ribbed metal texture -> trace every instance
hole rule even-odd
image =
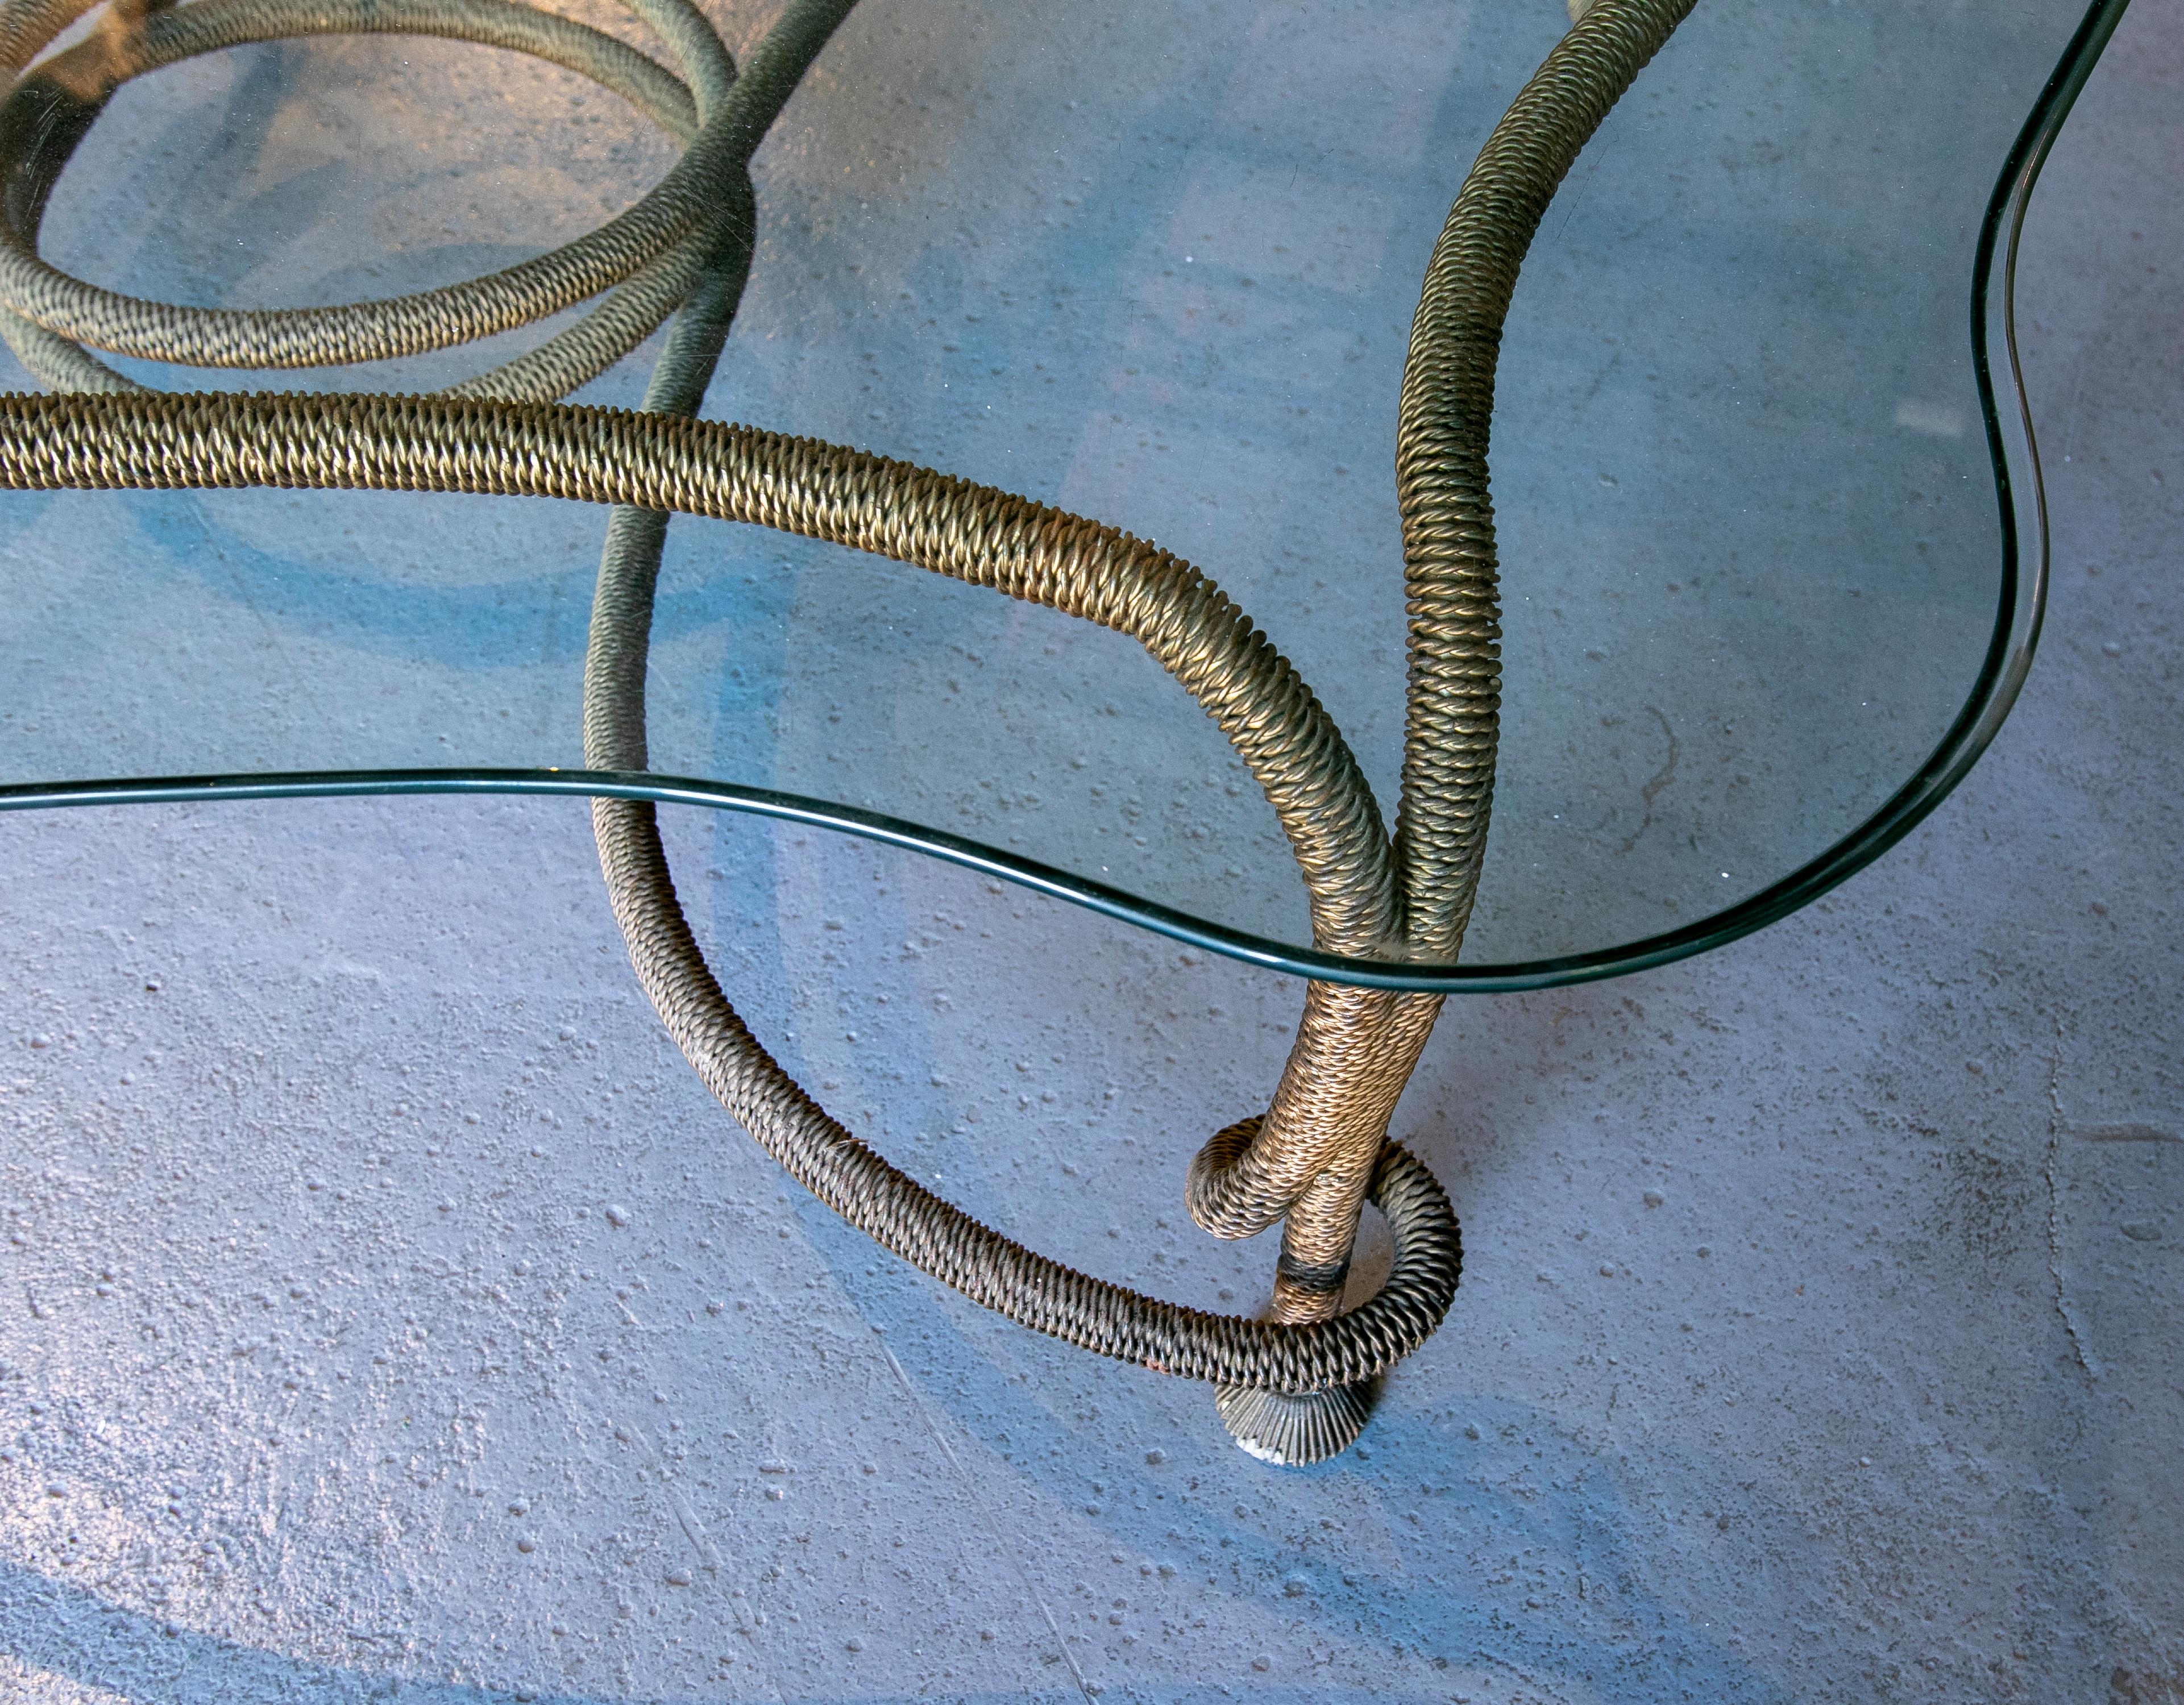
[[[1401,817],[1394,841],[1341,734],[1289,663],[1202,572],[1131,535],[1008,493],[829,443],[694,420],[749,272],[755,217],[748,158],[851,0],[794,0],[741,73],[688,0],[630,0],[670,48],[680,75],[602,33],[506,0],[198,0],[178,9],[116,3],[81,42],[22,75],[0,109],[0,336],[62,397],[0,398],[0,483],[14,488],[266,486],[526,494],[613,504],[592,623],[583,707],[587,761],[596,768],[645,768],[644,680],[660,553],[671,513],[756,524],[854,547],[1099,622],[1144,644],[1223,731],[1272,801],[1306,885],[1317,945],[1342,954],[1456,956],[1475,893],[1491,794],[1499,688],[1497,590],[1486,457],[1499,335],[1524,254],[1557,182],[1692,0],[1597,0],[1527,86],[1467,178],[1429,265],[1400,399],[1398,469],[1411,655]],[[1134,1293],[1042,1258],[939,1200],[832,1120],[770,1057],[721,992],[680,910],[649,804],[595,800],[594,823],[606,884],[639,978],[676,1040],[721,1102],[789,1172],[847,1219],[928,1273],[1010,1318],[1100,1353],[1221,1385],[1223,1417],[1246,1446],[1273,1461],[1317,1461],[1354,1439],[1368,1410],[1367,1382],[1425,1340],[1452,1304],[1462,1256],[1449,1201],[1422,1164],[1386,1138],[1389,1120],[1439,1013],[1440,998],[1312,984],[1298,1039],[1268,1113],[1217,1133],[1191,1165],[1186,1201],[1206,1230],[1234,1238],[1285,1223],[1272,1320],[1213,1316]],[[621,92],[687,146],[668,177],[624,215],[553,254],[464,285],[376,302],[309,310],[213,310],[136,300],[72,279],[37,258],[37,226],[65,159],[121,81],[193,54],[245,42],[345,31],[426,33],[529,52]],[[153,394],[107,368],[92,349],[203,367],[324,366],[447,348],[521,326],[604,293],[590,314],[532,352],[436,397]],[[634,348],[672,313],[677,320],[639,414],[554,403]],[[18,0],[0,8],[0,67],[19,75],[91,0]],[[1379,1293],[1346,1313],[1342,1290],[1361,1205],[1372,1200],[1390,1220],[1396,1259]]]

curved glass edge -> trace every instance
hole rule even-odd
[[[1591,953],[1509,964],[1438,965],[1355,960],[1287,945],[1190,916],[1063,870],[894,817],[802,796],[695,778],[616,771],[489,769],[351,771],[28,783],[0,788],[0,811],[98,805],[423,794],[532,794],[637,799],[725,809],[828,829],[914,851],[1029,889],[1245,963],[1312,979],[1364,987],[1450,994],[1513,993],[1627,974],[1698,954],[1759,930],[1817,899],[1897,844],[1962,780],[2001,728],[2028,674],[2043,619],[2048,574],[2048,531],[2037,451],[2015,346],[2014,270],[2024,216],[2042,164],[2130,0],[2093,0],[2014,143],[1989,202],[1975,251],[1970,319],[1975,375],[2002,519],[2003,565],[1995,628],[1972,692],[1942,739],[1915,774],[1858,828],[1791,875],[1723,912],[1674,931]],[[2007,375],[2007,399],[1997,395],[1996,373]]]

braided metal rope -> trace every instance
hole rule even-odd
[[[1400,944],[1453,957],[1474,892],[1490,789],[1498,687],[1493,546],[1485,455],[1500,322],[1539,214],[1580,146],[1692,0],[1599,0],[1544,65],[1483,152],[1435,252],[1404,382],[1399,465],[1412,653],[1402,815],[1394,844],[1341,733],[1282,656],[1203,573],[1144,541],[1016,496],[840,447],[694,419],[751,263],[750,152],[853,0],[794,0],[740,72],[688,0],[629,0],[671,48],[681,77],[608,36],[507,0],[203,0],[169,10],[120,1],[84,42],[32,67],[0,105],[0,334],[61,397],[0,397],[0,484],[18,488],[273,486],[537,494],[614,504],[594,609],[583,709],[588,764],[645,768],[644,680],[654,590],[671,512],[752,523],[856,547],[1084,617],[1137,638],[1220,725],[1268,796],[1300,864],[1320,947],[1362,955]],[[308,310],[214,310],[137,301],[71,279],[37,257],[37,226],[68,156],[120,81],[203,51],[276,36],[362,31],[434,34],[536,53],[621,92],[688,146],[662,183],[617,219],[551,254],[465,285],[377,302]],[[678,905],[649,805],[601,800],[593,808],[604,874],[640,981],[704,1082],[763,1146],[845,1218],[937,1278],[1017,1320],[1098,1352],[1273,1397],[1357,1386],[1424,1342],[1452,1302],[1461,1252],[1447,1199],[1420,1162],[1384,1139],[1389,1116],[1431,1028],[1440,999],[1312,985],[1298,1043],[1268,1114],[1217,1134],[1193,1163],[1187,1199],[1208,1230],[1243,1236],[1287,1217],[1275,1322],[1208,1315],[1112,1286],[1029,1252],[931,1195],[828,1117],[766,1055],[721,993]],[[147,393],[86,348],[203,366],[324,366],[448,347],[526,324],[605,292],[603,304],[533,353],[435,398]],[[641,414],[553,404],[632,348],[680,307]],[[13,0],[0,8],[0,68],[18,74],[96,0]],[[1360,1202],[1369,1198],[1389,1217],[1396,1257],[1379,1293],[1350,1313],[1336,1312]],[[1345,1395],[1356,1419],[1310,1424],[1306,1457],[1346,1444],[1363,1409]]]
[[[1555,190],[1614,104],[1691,8],[1696,0],[1592,0],[1498,123],[1463,183],[1430,258],[1407,359],[1398,410],[1397,489],[1403,532],[1410,669],[1397,841],[1409,943],[1435,959],[1456,956],[1473,907],[1490,805],[1500,693],[1497,567],[1487,460],[1500,339],[1520,267]]]

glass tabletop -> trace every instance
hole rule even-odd
[[[649,771],[586,770],[582,672],[605,509],[523,497],[278,489],[7,492],[0,510],[0,805],[351,791],[615,791],[795,816],[972,864],[1245,959],[1338,979],[1457,990],[1534,986],[1651,965],[1732,937],[1809,900],[1893,843],[1958,779],[1997,728],[2031,655],[2045,565],[2035,462],[2007,345],[2009,245],[2038,161],[2121,6],[2048,0],[1924,6],[1702,0],[1580,157],[1532,245],[1503,338],[1492,445],[1504,631],[1498,771],[1477,908],[1457,966],[1316,951],[1297,866],[1273,811],[1216,725],[1132,638],[882,557],[757,527],[682,517],[668,528],[647,677]],[[1568,23],[1560,3],[1269,8],[1220,59],[1164,53],[1162,6],[853,9],[757,148],[753,266],[701,414],[897,457],[1052,504],[1156,542],[1212,577],[1312,684],[1392,818],[1404,735],[1405,603],[1394,476],[1397,394],[1426,259],[1479,144]],[[430,290],[519,265],[615,218],[674,167],[690,112],[623,58],[604,83],[508,35],[489,0],[454,6],[472,40],[408,31],[389,5],[318,8],[340,32],[244,42],[212,0],[191,0],[200,31],[98,103],[104,13],[76,20],[0,114],[11,219],[51,266],[113,293],[200,307],[306,308]],[[476,343],[335,368],[194,369],[93,351],[114,373],[156,388],[427,393],[516,359],[582,319],[573,307]],[[664,338],[657,334],[573,399],[638,409]],[[674,63],[630,12],[570,3],[561,14]],[[16,348],[36,351],[42,305],[17,294]],[[766,19],[720,20],[741,56]],[[4,354],[0,389],[37,387]]]

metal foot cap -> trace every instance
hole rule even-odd
[[[1374,1381],[1306,1393],[1292,1393],[1228,1385],[1217,1388],[1216,1403],[1224,1424],[1242,1449],[1257,1459],[1281,1466],[1303,1466],[1321,1462],[1339,1454],[1359,1436],[1372,1410]]]

